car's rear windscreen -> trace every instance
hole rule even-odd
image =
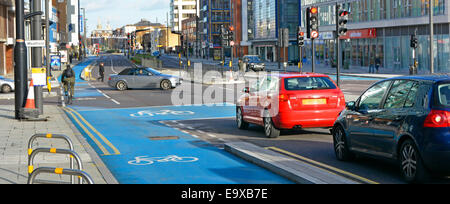
[[[318,90],[335,89],[337,88],[335,84],[332,82],[330,78],[326,77],[300,77],[296,78],[286,78],[284,82],[285,86],[285,89],[290,91],[301,90]]]
[[[444,84],[440,84],[438,87],[438,98],[440,105],[448,107],[450,107],[450,83],[446,83]]]

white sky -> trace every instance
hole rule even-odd
[[[133,24],[138,22],[143,18],[155,23],[157,22],[165,25],[166,23],[167,14],[170,8],[170,0],[81,0],[81,7],[86,9],[86,17],[88,20],[87,24],[88,28],[87,27],[88,35],[97,26],[99,19],[104,27],[108,21],[113,29],[121,27],[128,24]]]

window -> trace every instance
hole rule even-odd
[[[135,75],[140,76],[148,76],[150,72],[145,69],[136,69],[135,71]]]
[[[439,101],[440,105],[448,107],[450,107],[450,84],[441,84],[443,85],[439,85],[438,89],[439,93]]]
[[[374,86],[368,90],[361,96],[358,107],[361,109],[367,110],[371,110],[378,109],[383,98],[391,82],[392,81],[386,81],[378,84]]]
[[[416,98],[417,98],[420,86],[419,83],[415,83],[412,87],[409,93],[404,106],[406,108],[410,108],[415,106]]]
[[[286,78],[285,81],[285,89],[290,91],[297,90],[317,90],[332,89],[336,89],[336,87],[332,81],[329,78],[325,77],[300,77],[298,78]]]
[[[131,75],[135,72],[132,72],[133,69],[129,68],[127,69],[126,69],[119,73],[118,75]]]
[[[410,97],[414,97],[415,99],[415,95],[417,92],[417,85],[414,91],[412,88],[416,83],[417,82],[406,80],[399,80],[395,81],[386,99],[384,106],[385,109],[403,108],[409,96]],[[414,106],[414,98],[413,100],[412,98],[408,100],[408,106],[412,107],[413,104]],[[410,93],[413,92],[415,93]]]

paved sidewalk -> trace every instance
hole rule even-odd
[[[35,134],[42,133],[65,134],[72,140],[74,146],[74,150],[81,158],[84,169],[92,178],[95,184],[115,183],[117,182],[110,174],[101,161],[81,135],[73,126],[60,108],[55,105],[44,105],[45,114],[48,118],[48,122],[31,122],[19,121],[14,119],[14,105],[5,105],[0,107],[0,184],[26,184],[28,177],[28,169],[27,144],[30,137]],[[34,169],[41,167],[48,167],[69,168],[69,158],[65,155],[60,155],[43,153],[36,156],[34,163]],[[62,140],[37,139],[32,148],[40,147],[68,149],[68,145]],[[57,175],[43,174],[36,177],[39,179],[62,182],[66,182],[70,181],[69,176],[63,175]]]

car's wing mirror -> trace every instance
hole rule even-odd
[[[348,102],[346,103],[346,107],[348,110],[355,111],[356,102],[354,101],[350,101],[352,102]]]

